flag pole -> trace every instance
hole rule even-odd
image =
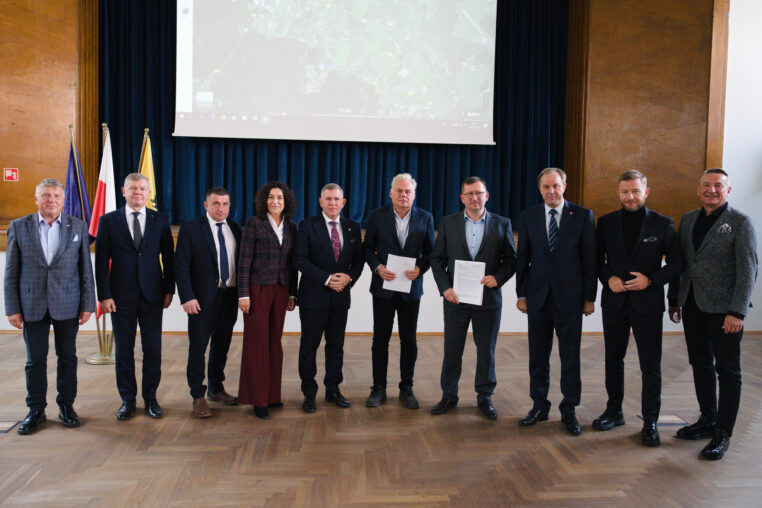
[[[98,337],[98,341],[99,349],[98,353],[91,353],[86,359],[86,363],[94,365],[103,365],[114,364],[115,360],[111,353],[112,347],[113,335],[107,332],[105,312],[102,316],[102,333],[101,326],[98,320],[97,311],[97,301],[96,304],[96,314],[95,318]],[[108,131],[107,123],[103,122],[102,127],[103,148],[105,146],[106,138]]]

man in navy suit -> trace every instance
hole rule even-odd
[[[608,430],[625,423],[622,411],[624,392],[624,361],[631,329],[635,338],[642,377],[642,403],[643,425],[640,442],[646,446],[659,446],[660,440],[656,424],[660,411],[662,335],[663,317],[665,306],[664,285],[679,275],[681,265],[679,240],[671,219],[646,208],[645,202],[650,190],[645,176],[637,170],[625,171],[619,178],[618,189],[622,208],[599,218],[597,226],[599,278],[603,286],[601,301],[605,346],[605,366],[608,400],[606,411],[592,423],[595,430]],[[661,265],[666,256],[666,264]]]
[[[135,376],[134,349],[137,325],[140,325],[143,355],[142,390],[146,413],[152,418],[161,418],[163,412],[155,397],[161,374],[161,334],[163,309],[170,305],[174,291],[174,261],[173,240],[167,217],[145,206],[150,193],[149,180],[143,175],[133,172],[126,177],[122,191],[127,205],[105,215],[100,219],[95,251],[95,268],[98,297],[103,311],[111,314],[115,345],[117,387],[123,403],[116,413],[118,421],[131,418],[136,406],[137,385]]]
[[[409,173],[401,173],[392,178],[390,194],[392,203],[370,212],[363,246],[366,261],[372,272],[370,291],[373,296],[374,331],[372,345],[373,386],[366,403],[366,407],[378,407],[386,398],[388,348],[396,311],[398,319],[400,342],[400,366],[401,376],[399,398],[403,405],[410,409],[417,409],[419,405],[412,388],[417,351],[416,331],[422,288],[423,274],[430,268],[430,256],[434,241],[434,226],[431,214],[414,206],[416,182]],[[395,273],[387,269],[388,254],[415,259],[415,267],[402,273]],[[382,288],[384,281],[391,281],[398,277],[404,277],[412,281],[409,293],[396,292]]]
[[[361,274],[363,267],[363,259],[360,227],[358,223],[339,217],[346,202],[342,189],[338,184],[330,183],[323,187],[319,200],[322,214],[303,220],[299,227],[294,248],[294,265],[301,273],[297,295],[302,331],[299,354],[299,370],[302,391],[306,397],[301,408],[308,413],[316,411],[316,354],[323,334],[325,334],[325,374],[326,400],[346,409],[352,405],[340,392],[339,385],[342,381],[343,349],[344,337],[350,300],[350,290]]]
[[[12,221],[8,228],[4,287],[5,311],[11,325],[22,330],[27,350],[26,375],[28,414],[18,427],[18,434],[32,434],[45,419],[47,380],[47,360],[49,345],[49,329],[53,325],[55,349],[58,360],[57,380],[59,417],[65,427],[77,427],[81,423],[73,407],[77,389],[77,377],[76,338],[79,326],[88,320],[94,308],[94,292],[87,225],[80,219],[62,213],[65,198],[63,183],[50,177],[37,185],[35,196],[38,212]]]
[[[592,211],[564,200],[563,195],[566,188],[566,174],[559,168],[545,168],[538,176],[539,189],[544,203],[529,208],[521,214],[518,244],[517,291],[517,308],[528,315],[530,390],[533,406],[528,415],[518,422],[523,426],[530,426],[547,419],[551,404],[547,399],[549,384],[549,361],[555,328],[558,339],[561,362],[561,388],[563,399],[560,405],[562,421],[569,433],[579,436],[581,429],[574,410],[580,402],[581,387],[580,366],[580,352],[582,316],[593,314],[597,287],[596,240]]]
[[[515,272],[516,253],[510,219],[486,211],[486,206],[489,196],[485,181],[478,177],[469,177],[461,185],[460,199],[465,206],[465,211],[443,217],[432,253],[432,271],[439,290],[444,298],[444,355],[441,376],[442,399],[431,409],[431,415],[440,415],[457,406],[458,400],[458,384],[461,373],[463,352],[469,323],[473,328],[473,337],[477,352],[477,361],[475,377],[475,388],[478,406],[487,418],[493,420],[498,419],[498,413],[490,401],[496,385],[494,353],[501,320],[502,304],[501,288]],[[455,264],[458,260],[484,263],[484,277],[479,281],[483,285],[482,304],[461,303],[454,289]]]
[[[204,204],[206,212],[203,216],[185,223],[180,227],[175,254],[175,277],[179,296],[183,309],[188,315],[189,352],[186,372],[193,404],[192,414],[199,418],[210,417],[212,413],[205,399],[227,405],[236,405],[237,399],[225,391],[223,383],[225,367],[233,329],[238,315],[236,277],[236,271],[241,234],[240,226],[228,217],[231,203],[228,191],[220,187],[212,187],[206,193]],[[209,345],[208,376],[208,388],[204,384],[205,354]]]

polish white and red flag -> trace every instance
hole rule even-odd
[[[89,234],[93,239],[97,237],[98,227],[100,218],[107,213],[116,210],[116,190],[114,176],[114,169],[110,137],[110,133],[106,129],[106,136],[103,149],[103,154],[100,167],[98,183],[93,206],[91,220],[89,227]],[[100,304],[98,304],[96,319],[102,315]]]

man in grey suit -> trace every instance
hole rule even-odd
[[[480,177],[468,177],[461,186],[460,198],[466,210],[447,216],[442,219],[431,257],[431,268],[439,290],[444,298],[444,356],[441,375],[442,398],[431,410],[431,415],[439,415],[458,405],[458,384],[461,372],[463,351],[469,323],[473,325],[473,336],[477,351],[477,363],[475,377],[475,385],[478,406],[488,419],[495,420],[499,416],[490,399],[496,385],[494,354],[501,319],[502,303],[501,287],[516,271],[516,251],[510,220],[487,211],[485,206],[489,198],[486,183]],[[480,282],[484,286],[481,305],[460,302],[453,286],[456,260],[485,262],[485,275]]]
[[[703,172],[698,183],[698,195],[703,206],[684,215],[679,226],[679,236],[684,259],[678,292],[675,296],[676,283],[670,289],[670,318],[677,323],[682,316],[689,359],[694,375],[694,384],[701,415],[697,423],[678,429],[677,438],[695,440],[712,436],[711,442],[702,449],[701,456],[710,460],[720,460],[728,449],[739,406],[741,390],[740,345],[743,332],[743,321],[749,310],[752,290],[756,279],[758,266],[756,233],[750,218],[727,204],[727,198],[731,190],[727,174],[723,169],[715,168]],[[719,400],[716,395],[716,378],[719,378]]]
[[[49,177],[37,185],[35,196],[38,212],[12,221],[8,229],[4,289],[6,315],[11,325],[22,330],[27,350],[26,374],[28,414],[18,427],[18,434],[31,434],[46,420],[47,364],[50,325],[54,330],[54,340],[58,363],[57,379],[59,418],[65,427],[77,427],[81,423],[73,407],[77,386],[76,336],[80,325],[87,321],[94,309],[94,286],[89,249],[88,226],[80,219],[62,213],[64,201],[64,185],[59,181]]]

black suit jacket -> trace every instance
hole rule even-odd
[[[465,236],[465,226],[464,211],[443,217],[432,253],[432,271],[441,295],[453,286],[453,280],[455,261],[460,260],[486,262],[485,275],[493,275],[499,285],[494,288],[484,287],[482,307],[461,303],[460,306],[483,309],[496,309],[502,307],[502,297],[501,288],[516,271],[516,252],[510,219],[486,211],[486,221],[483,239],[475,259],[471,259]],[[455,305],[449,303],[445,299],[445,305]]]
[[[370,291],[374,296],[386,299],[391,299],[396,292],[383,289],[383,279],[376,273],[376,269],[379,265],[387,263],[389,254],[405,257],[415,258],[420,271],[418,278],[412,281],[410,293],[399,293],[404,301],[419,301],[423,293],[422,283],[424,274],[430,267],[431,262],[430,257],[435,238],[432,214],[413,206],[410,211],[409,228],[404,248],[400,245],[397,233],[393,206],[389,204],[371,212],[366,229],[363,248],[366,261],[372,272]]]
[[[219,261],[213,235],[217,232],[212,230],[206,214],[198,218],[191,220],[181,225],[178,235],[175,256],[175,276],[179,297],[182,304],[194,299],[198,300],[202,309],[209,308],[215,297],[219,282]],[[239,250],[241,243],[241,227],[234,221],[228,218],[226,221],[236,239],[235,267],[238,263]]]
[[[342,230],[343,244],[339,259],[335,260],[330,237],[323,215],[321,214],[301,221],[294,246],[293,263],[301,273],[297,296],[297,304],[302,308],[316,310],[349,309],[351,304],[350,289],[357,281],[363,271],[363,257],[360,224],[342,217],[340,221]],[[340,292],[336,292],[325,285],[326,280],[334,273],[347,273],[351,279],[351,283]]]
[[[672,219],[646,208],[640,232],[632,253],[628,254],[625,246],[622,216],[624,212],[620,209],[599,218],[597,226],[599,278],[603,286],[601,301],[602,310],[620,311],[628,303],[635,312],[645,314],[662,313],[665,309],[664,285],[670,282],[681,272],[681,250]],[[615,293],[609,288],[608,280],[614,275],[625,281],[634,278],[629,272],[640,272],[650,278],[652,285],[644,290],[638,291]],[[666,264],[662,267],[662,261],[666,255]]]
[[[548,292],[552,288],[556,305],[563,312],[582,312],[585,301],[595,302],[597,290],[596,238],[592,211],[564,200],[564,206],[559,227],[556,247],[553,253],[550,252],[546,227],[544,202],[527,209],[521,214],[518,243],[517,296],[527,298],[528,309],[537,310],[542,308],[548,297]]]
[[[167,216],[146,208],[146,223],[140,250],[136,249],[126,221],[125,208],[122,207],[105,215],[100,219],[95,250],[95,267],[98,296],[99,301],[114,298],[118,310],[120,302],[127,303],[136,302],[140,294],[149,302],[162,303],[164,294],[174,294],[174,253],[172,236]]]

